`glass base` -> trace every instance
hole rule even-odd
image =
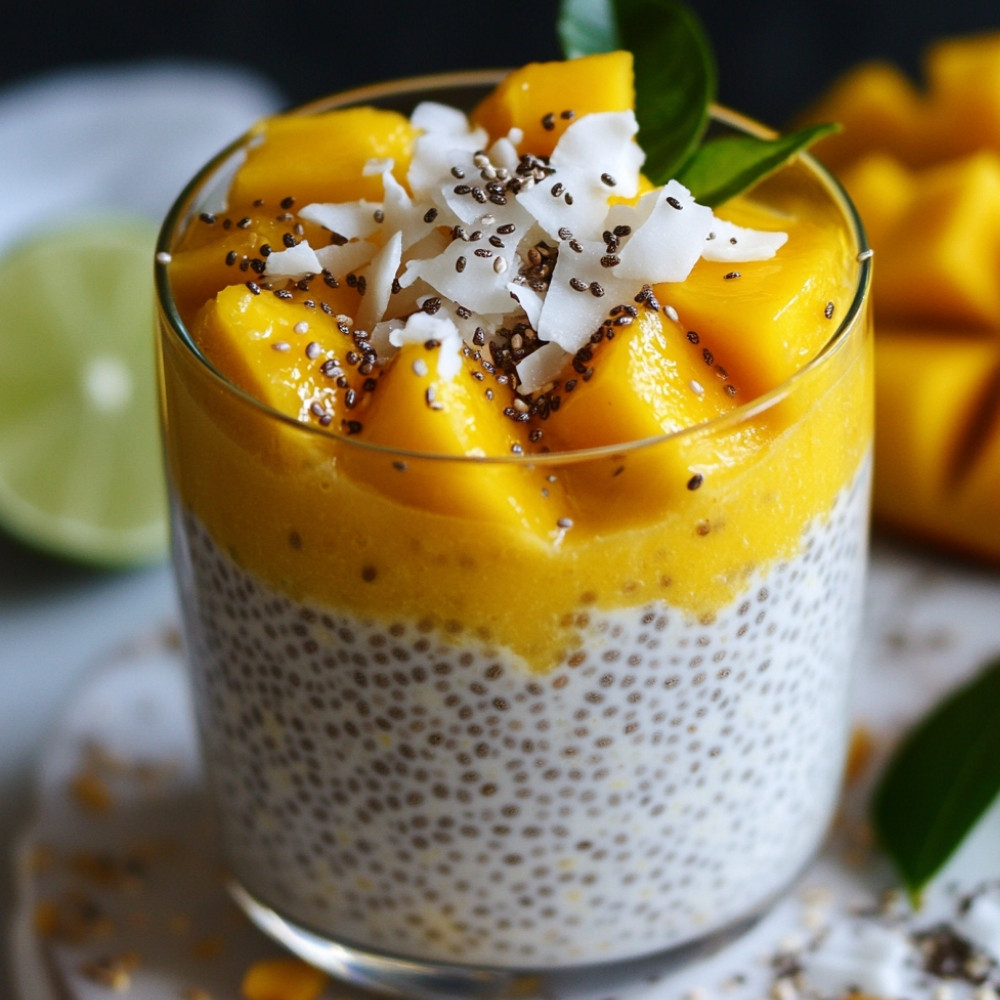
[[[513,968],[419,961],[332,940],[293,923],[256,898],[237,882],[230,882],[229,890],[236,902],[260,929],[308,963],[348,983],[391,996],[425,1000],[560,1000],[615,1000],[625,994],[650,987],[665,976],[704,958],[743,935],[765,915],[782,892],[762,904],[753,913],[697,939],[654,953],[616,961],[549,968]]]

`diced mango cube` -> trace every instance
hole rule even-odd
[[[898,223],[913,201],[917,187],[916,175],[893,156],[877,152],[863,156],[842,172],[840,179],[860,214],[870,244],[877,248],[883,247]]]
[[[225,288],[199,313],[192,333],[197,343],[222,374],[259,401],[291,417],[339,432],[347,411],[344,405],[348,384],[337,379],[359,381],[355,370],[346,363],[346,353],[354,348],[350,337],[339,329],[336,315],[347,310],[331,304],[329,313],[306,302],[311,293],[295,292],[286,300],[265,291],[255,294],[241,284]],[[339,306],[346,307],[356,302],[357,292],[344,286],[323,296],[324,301],[339,294]]]
[[[913,200],[878,251],[875,306],[879,318],[928,325],[940,324],[976,328],[1000,324],[1000,282],[996,281],[1000,264],[1000,155],[984,152],[921,171]]]
[[[256,277],[253,267],[261,265],[271,250],[280,251],[286,248],[286,239],[307,240],[315,248],[329,243],[330,234],[316,225],[305,225],[301,231],[293,232],[292,223],[273,212],[265,212],[256,207],[247,208],[235,207],[225,213],[215,216],[206,215],[194,220],[185,233],[184,238],[173,253],[169,271],[173,295],[183,320],[190,323],[198,309],[221,289],[234,284],[241,284]]]
[[[257,127],[262,141],[251,146],[231,185],[230,202],[234,204],[251,204],[262,198],[265,206],[277,212],[283,199],[292,198],[299,207],[312,202],[345,202],[363,199],[381,201],[383,192],[382,179],[377,174],[365,176],[363,169],[370,159],[390,159],[394,161],[393,175],[404,183],[417,131],[405,116],[369,106],[328,111],[312,115],[288,115],[269,118]]]
[[[739,378],[737,402],[746,402],[778,386],[815,356],[834,333],[854,298],[853,274],[846,273],[842,263],[850,253],[846,235],[807,219],[787,219],[785,227],[777,226],[773,217],[766,228],[785,228],[791,236],[772,259],[731,264],[701,260],[684,282],[661,284],[653,289],[661,304],[674,306],[685,329],[696,332]],[[738,224],[760,226],[763,221],[734,203],[719,212]]]
[[[988,149],[1000,152],[1000,33],[988,33],[940,40],[927,51],[924,66],[928,92],[927,120],[921,134],[919,148],[925,163]]]
[[[598,507],[605,515],[612,509],[620,519],[647,518],[657,510],[682,503],[718,471],[737,464],[745,452],[759,444],[763,426],[751,423],[729,435],[684,434],[671,442],[634,448],[627,445],[690,428],[731,412],[737,406],[739,373],[728,371],[705,342],[659,312],[641,308],[632,324],[609,328],[614,336],[595,345],[591,358],[578,366],[591,370],[585,376],[569,371],[558,406],[545,425],[545,441],[564,451],[620,444],[623,452],[608,457],[605,476],[600,474],[600,463],[591,463],[578,477],[572,464],[562,474],[568,490],[585,509]]]
[[[511,72],[473,112],[472,119],[494,138],[506,136],[512,127],[521,129],[525,138],[520,149],[538,155],[550,155],[562,133],[576,116],[595,112],[632,110],[634,102],[633,60],[630,52],[616,51],[565,61],[532,63]]]
[[[563,390],[559,410],[549,418],[545,437],[563,449],[576,449],[643,440],[697,425],[736,408],[735,373],[729,373],[699,336],[688,337],[685,329],[659,312],[642,308],[631,325],[606,327],[612,336],[595,345],[586,366],[593,369],[588,379],[569,371],[567,381],[574,385],[572,391]]]
[[[812,151],[825,163],[834,169],[839,169],[862,154],[876,149],[890,152],[908,163],[923,113],[922,96],[909,78],[894,66],[883,61],[871,61],[853,68],[836,81],[830,89],[802,118],[809,122],[830,121],[839,123],[843,129],[818,141]]]
[[[476,379],[477,364],[463,354],[460,371],[453,377],[442,377],[437,368],[443,347],[433,340],[427,344],[406,344],[390,359],[376,387],[355,415],[359,423],[358,437],[400,451],[468,459],[451,461],[357,448],[344,448],[342,462],[351,475],[404,503],[448,515],[466,517],[543,532],[553,530],[562,511],[555,511],[541,474],[525,465],[475,459],[510,458],[525,447],[521,426],[502,412],[512,401],[512,392],[494,381],[492,385]]]
[[[876,338],[876,475],[874,508],[876,516],[890,523],[907,526],[927,535],[946,537],[955,530],[947,522],[955,513],[953,498],[955,483],[962,472],[962,455],[969,428],[997,363],[997,346],[989,337],[960,337],[949,331],[931,332],[881,328]]]

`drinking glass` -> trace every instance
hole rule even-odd
[[[200,735],[234,896],[256,923],[299,955],[347,980],[388,992],[429,997],[606,996],[687,962],[745,930],[794,882],[824,837],[838,794],[848,729],[848,687],[858,639],[866,561],[872,421],[868,255],[861,227],[839,185],[805,156],[759,186],[754,199],[779,211],[808,212],[841,243],[851,283],[823,350],[778,387],[705,424],[655,438],[573,452],[479,458],[398,451],[294,420],[253,399],[222,375],[193,339],[173,299],[169,258],[193,218],[222,210],[227,184],[253,138],[247,136],[207,165],[177,200],[161,232],[157,265],[162,421],[172,512],[173,556]],[[469,108],[490,89],[496,74],[453,74],[357,90],[308,106],[301,114],[365,103],[407,111],[425,98]],[[516,498],[544,495],[561,516],[533,524]],[[715,108],[717,130],[758,132],[757,125]]]

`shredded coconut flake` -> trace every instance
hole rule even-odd
[[[305,240],[301,242],[292,247],[281,251],[272,252],[266,259],[265,273],[269,279],[299,279],[307,275],[321,273],[323,266],[316,253]]]
[[[462,339],[455,324],[446,316],[432,315],[422,312],[416,312],[407,319],[404,324],[390,330],[389,339],[392,346],[399,347],[411,343],[425,344],[428,340],[437,340],[440,344],[437,355],[437,370],[439,377],[445,380],[451,380],[458,374],[462,366],[461,355]]]
[[[339,277],[356,270],[367,264],[373,257],[378,249],[376,244],[362,240],[358,240],[339,245],[331,245],[321,248],[314,253],[320,267],[313,271],[313,274],[325,269],[335,276]],[[269,269],[271,258],[267,258]]]
[[[528,395],[561,376],[568,358],[580,349],[616,305],[632,302],[643,285],[684,280],[700,257],[728,262],[767,259],[785,242],[785,234],[745,229],[719,219],[675,180],[629,204],[620,200],[637,194],[644,154],[635,141],[637,126],[632,112],[595,113],[572,120],[549,157],[523,163],[523,133],[516,128],[487,147],[488,136],[457,110],[427,101],[415,108],[410,120],[419,131],[404,187],[392,174],[393,161],[373,158],[365,165],[365,175],[382,177],[383,201],[306,205],[298,214],[348,241],[313,250],[306,241],[267,257],[265,278],[298,278],[325,270],[341,279],[352,273],[364,274],[367,289],[355,324],[367,331],[381,361],[409,339],[439,339],[438,375],[451,378],[461,369],[460,346],[489,344],[500,328],[526,324],[536,331],[540,346],[516,365],[520,393]],[[433,317],[419,310],[421,302],[432,295],[443,301]],[[538,245],[548,254],[539,266]]]

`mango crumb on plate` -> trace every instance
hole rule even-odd
[[[249,968],[242,981],[242,995],[245,1000],[316,1000],[324,989],[327,978],[325,973],[298,959],[290,958],[279,958],[258,961]]]

